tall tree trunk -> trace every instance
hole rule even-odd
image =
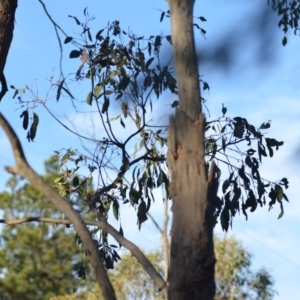
[[[8,90],[4,74],[4,69],[8,53],[11,43],[13,35],[16,7],[17,9],[17,0],[0,0],[0,79],[1,83],[0,102],[7,90]]]
[[[213,299],[215,291],[214,276],[214,270],[215,260],[213,246],[213,203],[216,196],[218,181],[215,176],[215,166],[212,162],[209,175],[204,158],[204,137],[205,119],[201,111],[200,93],[198,71],[198,64],[195,49],[193,31],[193,12],[194,0],[169,0],[172,29],[172,42],[174,50],[175,66],[177,75],[179,98],[179,106],[174,117],[170,119],[168,142],[169,149],[167,158],[171,173],[171,184],[170,191],[173,202],[173,217],[169,280],[169,299],[175,300],[180,299],[203,299],[207,300]]]

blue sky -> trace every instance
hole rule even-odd
[[[276,206],[270,213],[267,206],[258,210],[246,222],[243,215],[237,216],[228,235],[236,235],[254,255],[254,268],[265,267],[272,271],[275,281],[275,286],[279,294],[275,299],[294,299],[299,290],[300,260],[298,253],[300,246],[300,206],[298,193],[299,177],[299,164],[300,92],[300,61],[299,57],[300,37],[288,34],[289,44],[285,47],[281,46],[282,32],[277,26],[278,20],[275,14],[265,15],[273,29],[269,34],[273,39],[268,38],[254,26],[260,24],[262,16],[256,11],[266,8],[266,1],[246,1],[228,0],[225,5],[222,0],[210,1],[197,1],[195,8],[195,16],[203,16],[208,20],[200,25],[207,30],[206,40],[196,33],[198,53],[203,57],[209,57],[225,38],[231,41],[230,48],[234,54],[231,67],[227,68],[221,67],[217,60],[207,59],[200,66],[200,72],[211,87],[209,91],[203,93],[212,116],[220,116],[222,102],[228,109],[228,116],[244,116],[250,122],[258,126],[263,122],[272,120],[272,126],[268,132],[269,136],[285,142],[284,146],[270,160],[266,159],[261,168],[262,176],[273,181],[285,176],[291,182],[287,194],[291,203],[285,203],[285,216],[277,221],[279,210]],[[45,78],[58,75],[59,50],[52,24],[47,19],[38,0],[31,0],[28,7],[28,2],[20,1],[17,12],[14,36],[5,71],[7,82],[17,87],[21,87],[27,84],[35,90],[37,85],[39,98],[45,99],[49,84]],[[159,24],[160,12],[155,9],[167,10],[167,1],[126,1],[118,0],[105,2],[88,0],[84,1],[61,0],[46,1],[49,12],[70,36],[74,36],[78,28],[68,14],[81,18],[84,7],[88,7],[90,15],[94,15],[96,19],[91,26],[95,32],[106,25],[108,21],[120,20],[123,28],[129,28],[137,34],[146,35],[170,32],[168,19]],[[79,141],[53,120],[41,106],[36,109],[41,118],[37,136],[34,143],[28,143],[19,118],[21,110],[12,98],[13,91],[10,91],[1,102],[0,109],[11,122],[21,139],[30,164],[39,172],[43,172],[43,161],[53,154],[53,150],[72,147],[81,147]],[[143,248],[150,249],[159,246],[159,234],[153,228],[150,222],[146,223],[140,234],[136,229],[134,212],[123,217],[125,234]],[[90,117],[77,116],[71,111],[68,98],[62,98],[57,104],[55,99],[49,99],[49,104],[54,113],[64,121],[73,120],[83,133],[90,128]],[[10,147],[4,133],[0,130],[0,168],[13,162]],[[68,54],[74,47],[67,45],[64,49],[64,67],[67,73],[76,70],[81,63],[77,60],[68,60]],[[166,105],[176,99],[165,99],[156,109],[160,114],[152,117],[167,121],[169,112],[165,110]],[[84,101],[88,91],[85,85],[72,84],[78,98]],[[162,216],[160,203],[156,201],[152,214],[159,220]],[[4,184],[10,175],[2,173],[0,179],[0,189],[4,188]],[[216,233],[223,234],[217,225]]]

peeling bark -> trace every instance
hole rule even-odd
[[[192,122],[185,112],[178,110],[175,116],[171,120],[168,139],[169,147],[168,157],[167,157],[172,179],[170,192],[173,200],[173,216],[169,279],[170,283],[169,290],[169,299],[213,299],[215,291],[214,278],[214,268],[215,262],[213,246],[213,202],[215,198],[219,181],[215,177],[215,172],[214,163],[213,163],[208,177],[204,159],[204,116],[201,114],[195,122]]]
[[[213,203],[216,196],[218,185],[218,180],[215,176],[215,166],[213,161],[208,175],[204,157],[205,152],[204,145],[205,116],[199,113],[201,109],[198,69],[198,64],[196,56],[193,33],[193,24],[192,20],[194,0],[169,0],[172,29],[172,41],[174,52],[179,94],[179,108],[170,120],[168,139],[168,154],[167,159],[171,175],[170,193],[173,200],[173,214],[172,235],[169,280],[169,299],[175,300],[180,299],[203,299],[208,300],[213,298],[215,293],[214,274],[215,260],[213,246]]]

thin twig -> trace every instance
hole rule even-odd
[[[81,135],[78,133],[74,131],[67,126],[58,119],[50,110],[46,105],[47,104],[43,103],[42,104],[51,116],[61,125],[66,129],[77,136],[81,138],[95,142],[99,142],[99,140],[94,139],[86,137],[86,136]]]

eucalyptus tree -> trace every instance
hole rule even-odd
[[[150,37],[138,36],[121,28],[120,21],[113,21],[104,28],[96,28],[95,33],[90,24],[93,18],[89,16],[88,9],[84,10],[84,22],[74,16],[70,16],[79,28],[80,39],[66,33],[50,18],[57,32],[63,33],[65,48],[72,44],[69,59],[78,59],[78,69],[67,76],[51,81],[50,92],[55,92],[57,101],[68,95],[74,107],[80,103],[68,85],[70,79],[89,84],[86,94],[86,108],[97,112],[97,122],[101,122],[103,129],[102,135],[91,138],[77,133],[54,116],[47,104],[48,99],[42,100],[37,96],[28,101],[23,97],[29,88],[12,88],[20,106],[24,108],[21,117],[28,141],[33,141],[36,137],[38,124],[43,121],[34,108],[40,104],[65,128],[83,138],[94,142],[94,148],[90,153],[73,149],[57,150],[63,173],[54,180],[53,185],[59,195],[43,183],[28,165],[18,139],[6,120],[1,116],[1,124],[10,138],[17,163],[16,167],[7,167],[8,171],[21,175],[33,182],[62,213],[61,218],[54,221],[64,224],[73,224],[78,232],[78,243],[82,243],[90,257],[105,298],[115,298],[114,293],[103,266],[107,269],[112,268],[119,257],[114,245],[110,243],[108,236],[113,236],[119,244],[129,249],[138,259],[165,297],[172,299],[213,299],[215,291],[214,276],[213,228],[218,221],[226,232],[237,213],[242,212],[248,219],[248,213],[268,204],[270,208],[277,204],[282,209],[279,217],[283,217],[283,200],[288,200],[283,188],[288,188],[288,180],[284,177],[275,182],[271,182],[261,176],[259,167],[264,157],[273,155],[284,143],[273,138],[265,137],[264,130],[270,128],[270,121],[257,126],[241,116],[229,117],[225,106],[220,107],[221,117],[210,120],[204,116],[204,98],[199,90],[209,90],[209,84],[200,77],[195,49],[194,28],[205,36],[205,30],[200,22],[207,21],[204,16],[193,16],[194,0],[169,0],[169,11],[161,12],[160,21],[167,17],[171,19],[172,35],[154,34]],[[127,203],[137,210],[137,221],[139,228],[147,219],[147,214],[155,199],[152,191],[163,184],[168,199],[173,201],[173,217],[170,268],[166,283],[150,262],[136,246],[125,238],[120,216],[120,206]],[[168,125],[154,124],[152,120],[153,108],[165,93],[174,97],[169,106],[171,116]],[[161,60],[161,49],[166,42],[173,52],[168,61]],[[120,226],[117,230],[109,224],[109,210],[119,222]],[[129,129],[129,133],[118,133],[121,127]],[[93,182],[96,186],[96,191],[92,193],[89,188]],[[222,180],[221,195],[217,195],[220,180]],[[222,164],[230,171],[222,173]],[[45,4],[39,0],[48,14]]]

